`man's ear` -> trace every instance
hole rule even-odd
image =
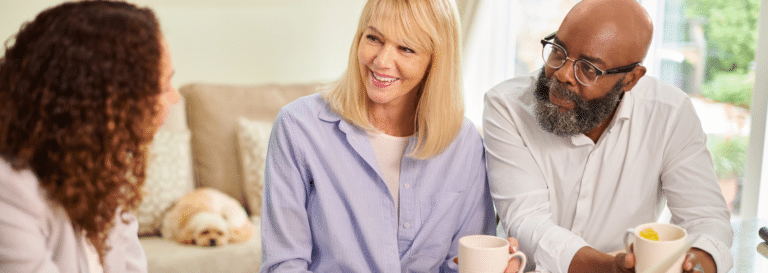
[[[630,72],[626,74],[628,75],[624,78],[623,89],[623,91],[630,91],[635,85],[639,80],[641,78],[645,75],[647,69],[643,66],[639,65],[634,69]]]

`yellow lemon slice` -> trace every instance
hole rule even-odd
[[[659,241],[659,237],[657,232],[651,228],[647,228],[641,231],[640,230],[639,236],[648,240],[657,241]]]

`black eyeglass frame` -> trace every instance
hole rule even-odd
[[[635,69],[636,67],[641,65],[640,61],[632,64],[624,66],[608,69],[604,71],[593,64],[587,60],[583,59],[573,60],[572,58],[574,64],[579,61],[585,62],[594,68],[596,72],[596,76],[595,79],[591,85],[594,84],[599,76],[613,74],[628,73]],[[554,32],[541,40],[542,46],[544,47],[548,44],[555,46],[563,50],[566,58],[563,62],[559,67],[554,67],[552,68],[559,69],[566,63],[569,58],[566,49],[556,43],[549,41],[554,39],[556,32]],[[583,83],[579,81],[582,85],[589,86]],[[545,64],[549,65],[545,58]]]

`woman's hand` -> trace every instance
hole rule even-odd
[[[520,263],[521,261],[516,257],[512,257],[509,261],[504,273],[514,273],[519,271],[517,270],[525,270],[518,267],[520,267]],[[509,245],[509,250],[510,254],[512,254],[518,251],[518,241],[513,237],[508,237]]]

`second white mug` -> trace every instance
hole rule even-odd
[[[526,267],[527,259],[523,252],[519,251],[513,254],[509,254],[509,242],[504,238],[488,235],[470,235],[460,238],[459,243],[459,272],[464,273],[501,273],[505,270],[509,260],[513,257],[519,258],[521,262],[520,267],[520,273]]]
[[[626,231],[624,237],[624,242],[627,253],[629,252],[630,238],[634,242],[635,268],[636,272],[644,272],[652,268],[657,264],[660,263],[686,244],[687,232],[680,227],[675,225],[662,223],[648,223],[640,225],[635,228],[631,228]],[[682,265],[684,258],[684,252],[669,268],[666,273],[677,273],[682,272]],[[652,228],[658,235],[659,241],[650,240],[640,236],[640,232],[648,228]]]

